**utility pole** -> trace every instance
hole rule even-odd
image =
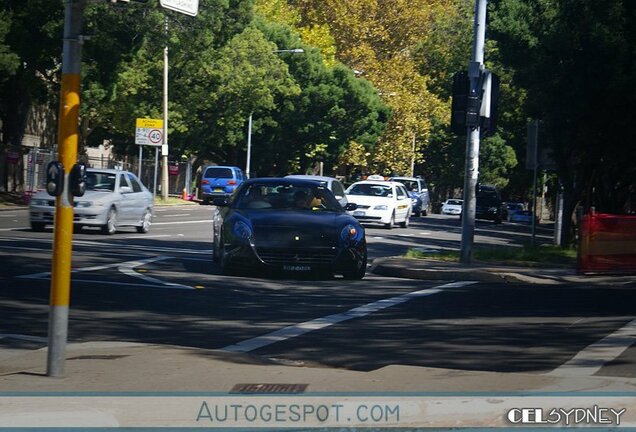
[[[77,160],[78,136],[78,125],[80,101],[81,35],[82,21],[86,0],[64,0],[65,9],[64,28],[62,72],[60,98],[58,135],[59,145],[59,158],[64,170],[63,191],[56,199],[50,297],[50,305],[48,335],[47,376],[59,377],[64,375],[66,345],[68,336],[68,323],[70,296],[70,283],[72,252],[73,222],[73,198],[69,185],[69,175],[73,166]]]
[[[251,174],[250,170],[251,166],[251,145],[252,127],[252,123],[253,115],[251,112],[248,119],[248,128],[247,151],[246,168],[245,172],[246,178],[250,178]]]
[[[168,172],[168,16],[165,14],[165,29],[164,63],[163,80],[163,143],[161,147],[162,159],[162,173],[161,175],[162,185],[161,189],[162,193],[162,199],[167,202],[168,196],[169,181]]]
[[[462,212],[462,230],[460,260],[462,264],[472,264],[472,250],[474,238],[476,199],[476,187],[478,178],[479,162],[480,128],[479,106],[476,111],[476,118],[467,118],[467,135],[464,189],[463,193],[464,205]],[[469,65],[468,75],[470,83],[470,88],[468,98],[468,105],[481,101],[481,78],[483,70],[487,0],[476,0],[474,24],[474,41],[471,61]]]

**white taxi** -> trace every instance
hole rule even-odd
[[[403,184],[391,181],[371,180],[366,180],[352,184],[345,192],[348,202],[357,204],[357,208],[349,213],[361,222],[368,223],[380,223],[389,229],[393,228],[397,222],[404,228],[408,227],[410,218],[412,211],[412,205],[411,200]]]

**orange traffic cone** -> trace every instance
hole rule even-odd
[[[183,200],[187,200],[188,199],[187,194],[186,188],[183,188],[182,194],[182,198]]]

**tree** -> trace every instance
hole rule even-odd
[[[551,149],[557,165],[557,173],[565,193],[564,244],[568,244],[571,233],[569,229],[570,216],[579,202],[586,207],[595,206],[599,211],[623,212],[636,179],[636,173],[633,162],[636,156],[636,136],[632,125],[636,92],[633,85],[636,75],[633,65],[636,13],[636,5],[632,2],[617,0],[602,2],[590,2],[583,0],[499,0],[492,3],[491,29],[500,49],[503,60],[515,70],[515,81],[527,91],[527,109],[531,117],[541,119],[543,124],[542,146]]]

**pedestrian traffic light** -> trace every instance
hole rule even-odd
[[[487,70],[484,72],[483,87],[483,102],[481,107],[480,116],[481,116],[480,131],[482,136],[492,136],[496,130],[498,115],[498,104],[500,88],[500,80],[499,76]]]
[[[49,195],[58,197],[62,194],[64,187],[64,172],[62,163],[58,161],[52,161],[47,165],[46,174],[46,190]]]
[[[86,188],[86,165],[81,163],[76,163],[72,168],[70,173],[69,180],[69,184],[70,190],[72,195],[76,197],[80,197],[84,195]]]

